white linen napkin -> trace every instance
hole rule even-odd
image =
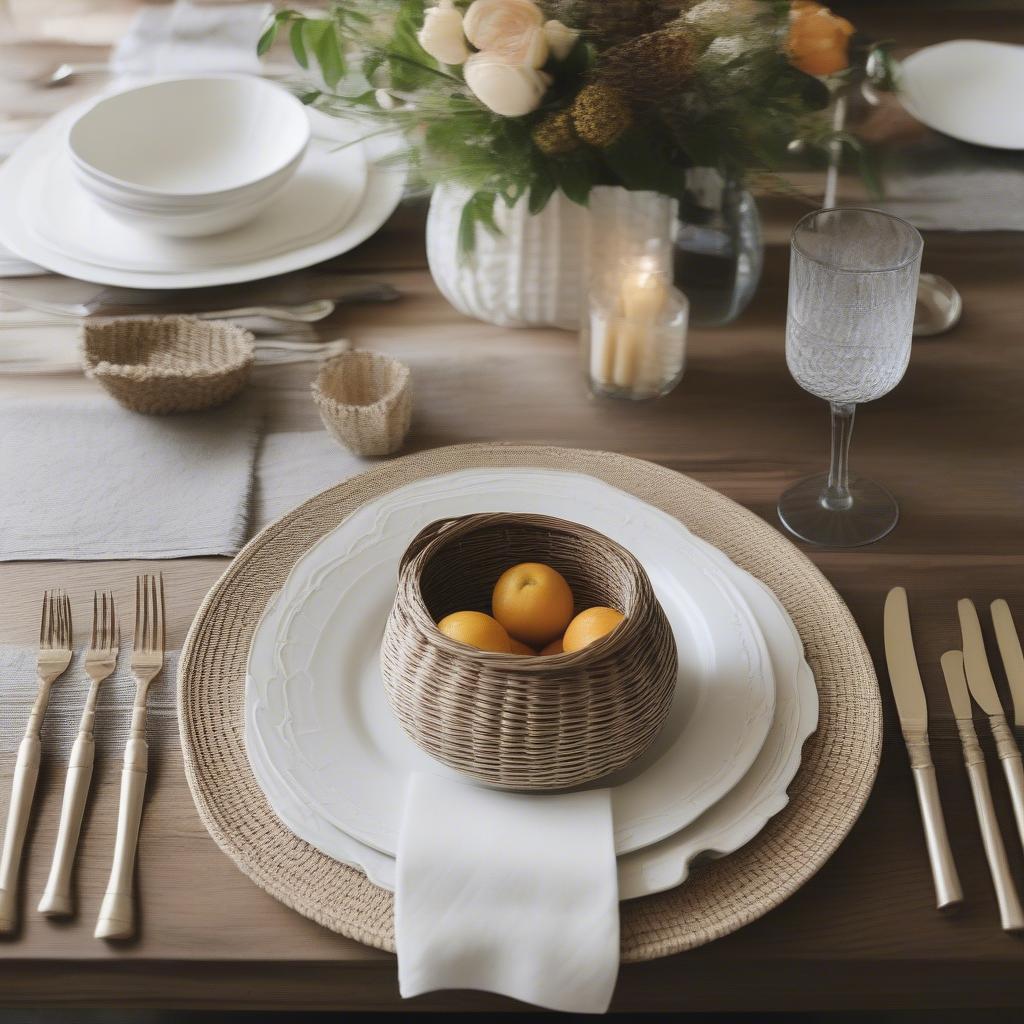
[[[243,4],[196,5],[184,0],[168,5],[144,6],[138,11],[129,31],[118,44],[111,57],[111,70],[118,75],[156,75],[216,72],[258,73],[260,66],[256,46],[272,9],[269,3]]]
[[[395,906],[395,933],[401,995],[406,998],[438,989],[483,989],[552,1009],[573,1012],[605,1013],[612,995],[619,967],[619,921],[617,875],[610,797],[607,789],[556,795],[532,795],[500,792],[414,772],[408,785],[398,843]]]
[[[70,399],[65,398],[7,401],[0,410],[0,561],[24,559],[112,559],[167,558],[236,554],[245,538],[259,420],[256,406],[244,397],[222,408],[198,414],[147,416],[127,412],[106,396]]]

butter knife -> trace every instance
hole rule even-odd
[[[971,699],[964,670],[964,660],[961,651],[947,651],[940,659],[963,750],[964,760],[971,788],[984,848],[996,894],[1002,928],[1006,931],[1024,930],[1024,913],[1013,881],[993,804],[984,757],[973,722]]]
[[[1010,609],[1006,601],[1001,598],[992,603],[991,612],[998,645],[1009,685],[1014,707],[1014,723],[1017,728],[1024,726],[1024,654]]]
[[[887,595],[884,613],[884,638],[887,667],[912,770],[923,822],[926,842],[936,893],[937,907],[941,909],[962,901],[963,895],[950,846],[939,795],[936,776],[929,745],[927,705],[913,644],[906,591],[901,587],[895,587]]]
[[[971,695],[988,717],[998,753],[1007,781],[1019,836],[1024,844],[1024,766],[1019,748],[1005,716],[997,693],[985,650],[979,617],[971,599],[962,599],[957,603],[961,628],[966,676]]]

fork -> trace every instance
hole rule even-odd
[[[163,577],[147,575],[136,578],[135,630],[131,666],[136,685],[130,731],[124,755],[115,848],[111,872],[94,933],[95,938],[112,939],[131,938],[135,929],[135,911],[133,885],[135,857],[148,769],[148,745],[146,741],[146,702],[150,685],[162,669],[165,643],[165,613]]]
[[[0,862],[0,933],[11,933],[17,926],[17,891],[21,856],[39,771],[41,747],[40,730],[47,707],[52,684],[65,672],[71,661],[73,636],[70,603],[66,592],[51,590],[44,594],[41,618],[37,672],[39,687],[19,749],[13,780],[11,799]]]
[[[93,772],[95,745],[93,733],[95,710],[100,685],[115,669],[120,641],[120,631],[116,618],[113,594],[104,593],[101,598],[94,590],[91,641],[84,660],[85,670],[91,681],[77,736],[70,757],[66,779],[55,851],[48,880],[38,907],[40,913],[50,918],[71,915],[74,908],[71,891],[71,875],[85,807]]]

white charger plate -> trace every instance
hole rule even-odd
[[[775,594],[716,550],[724,568],[750,606],[765,636],[776,683],[776,710],[764,745],[747,774],[727,795],[687,827],[657,843],[617,858],[619,899],[630,900],[672,889],[686,880],[691,863],[702,854],[725,856],[754,839],[770,818],[783,809],[788,801],[787,789],[800,764],[802,745],[818,725],[818,699],[813,675],[805,659],[799,635]],[[291,831],[328,856],[363,871],[374,884],[393,891],[395,886],[396,859],[365,845],[331,824],[295,798],[269,759],[251,719],[253,691],[267,685],[254,677],[272,673],[279,607],[276,598],[270,602],[254,634],[246,685],[246,736],[248,757],[256,778],[275,813]]]
[[[741,780],[761,749],[773,716],[775,697],[770,659],[756,620],[717,562],[676,520],[591,477],[578,474],[525,470],[470,470],[419,481],[362,507],[299,560],[281,591],[274,670],[263,691],[254,690],[250,722],[268,756],[299,801],[338,828],[383,853],[395,854],[404,783],[413,769],[460,777],[419,750],[403,733],[385,701],[379,670],[379,644],[396,585],[398,562],[409,541],[427,522],[475,511],[520,511],[554,515],[590,525],[628,547],[644,565],[672,626],[680,658],[679,683],[670,716],[652,750],[637,763],[597,784],[611,787],[617,853],[624,853],[652,844],[689,824]]]
[[[902,62],[900,79],[901,101],[910,114],[929,127],[964,142],[996,148],[1017,150],[1024,149],[1024,105],[1019,101],[1024,92],[1024,47],[1012,44],[972,40],[953,40],[918,50]]]
[[[18,147],[0,168],[0,242],[21,258],[57,273],[103,285],[145,289],[180,289],[217,286],[256,280],[304,268],[348,252],[376,232],[390,216],[402,197],[406,174],[398,168],[377,166],[374,162],[394,151],[395,139],[384,136],[366,140],[363,144],[367,165],[365,190],[350,219],[334,232],[313,242],[303,243],[273,255],[239,259],[228,264],[197,268],[186,263],[176,271],[156,271],[103,266],[70,255],[38,233],[48,199],[32,196],[40,165],[56,160],[63,150],[67,126],[92,100],[74,106],[54,117]],[[351,128],[319,112],[311,111],[316,135],[344,140]],[[257,227],[264,221],[260,217],[254,223]]]
[[[151,273],[178,273],[182,267],[214,268],[233,263],[271,258],[337,234],[352,217],[365,192],[367,177],[365,153],[354,128],[348,125],[343,150],[335,139],[312,138],[298,170],[269,205],[252,220],[236,229],[204,237],[174,238],[158,235],[121,221],[104,210],[77,181],[72,163],[64,151],[46,161],[39,157],[25,194],[26,201],[38,212],[32,228],[44,244],[75,259],[104,268]]]

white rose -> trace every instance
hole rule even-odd
[[[548,42],[543,29],[544,15],[532,0],[474,0],[466,12],[463,25],[466,37],[478,49],[511,64],[540,68],[548,58]]]
[[[579,36],[579,32],[565,25],[557,20],[548,20],[542,28],[551,53],[557,60],[564,60],[572,50]]]
[[[439,0],[437,5],[426,10],[423,25],[417,35],[418,42],[430,56],[441,63],[451,65],[460,65],[470,56],[464,33],[462,16],[451,0]]]
[[[517,117],[530,113],[538,107],[551,81],[550,75],[529,66],[509,64],[500,57],[489,53],[475,53],[465,62],[464,73],[466,84],[477,98],[494,113],[508,117]]]

